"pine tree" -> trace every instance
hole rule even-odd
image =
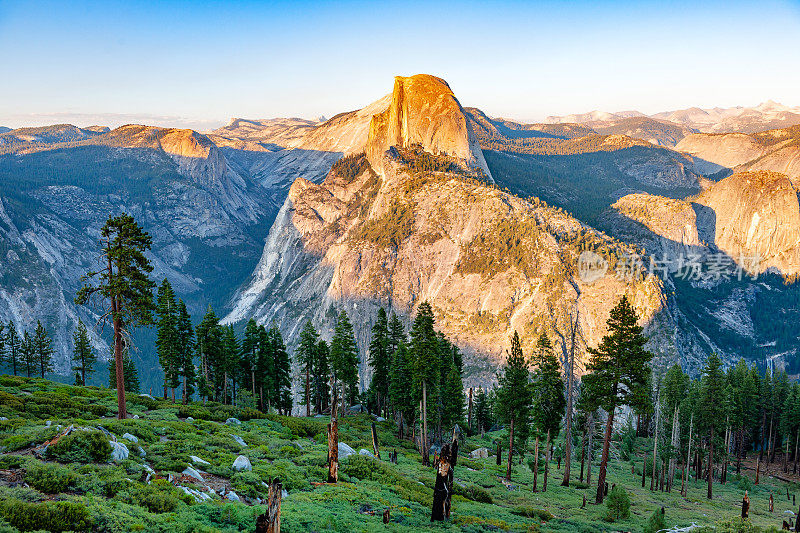
[[[269,333],[265,326],[258,326],[258,341],[256,371],[256,387],[259,409],[266,412],[271,408],[273,401],[273,394],[275,379],[275,356],[274,351],[275,347],[271,341]]]
[[[33,340],[33,345],[36,361],[38,365],[41,379],[45,379],[45,374],[54,370],[53,360],[54,350],[52,344],[52,340],[47,333],[40,321],[37,321],[37,326],[34,333]]]
[[[497,410],[499,418],[508,425],[509,435],[508,463],[506,473],[506,480],[511,481],[511,468],[514,451],[514,444],[515,428],[527,427],[530,423],[532,400],[532,391],[529,380],[530,374],[527,361],[523,354],[518,333],[515,331],[511,341],[511,350],[508,354],[505,366],[502,374],[498,375],[497,404]]]
[[[316,379],[315,370],[315,363],[317,355],[319,336],[311,321],[307,321],[300,333],[300,339],[295,355],[297,361],[300,365],[301,375],[301,381],[303,392],[303,403],[306,407],[306,416],[311,416],[311,409],[314,385]]]
[[[597,349],[589,348],[590,360],[587,366],[588,375],[584,377],[584,393],[588,395],[591,405],[603,408],[607,413],[607,417],[599,475],[596,501],[599,505],[604,500],[604,490],[614,414],[618,406],[628,405],[634,408],[640,408],[649,401],[647,385],[650,372],[649,363],[653,355],[643,347],[648,339],[642,335],[642,327],[637,324],[637,316],[627,297],[623,296],[619,303],[613,308],[607,321],[609,333],[602,340]]]
[[[670,491],[674,474],[676,460],[680,451],[679,441],[680,433],[679,429],[680,407],[688,392],[689,376],[683,373],[680,365],[675,364],[665,374],[661,388],[662,394],[663,411],[668,418],[671,431],[669,444],[665,454],[669,461],[669,467],[667,479],[667,486]]]
[[[163,382],[163,397],[167,400],[168,388],[172,388],[172,397],[174,402],[174,389],[177,385],[179,371],[178,352],[178,334],[177,329],[178,311],[173,290],[169,281],[165,278],[158,290],[156,313],[158,318],[157,323],[157,332],[156,345],[159,361],[164,375]]]
[[[34,374],[35,374],[37,363],[36,353],[33,340],[28,331],[24,331],[22,339],[20,343],[20,358],[25,367],[26,376],[30,378]]]
[[[76,375],[76,385],[86,386],[86,374],[91,374],[96,363],[96,356],[90,342],[87,329],[83,322],[79,320],[77,329],[73,334],[73,352],[72,361],[73,363],[72,370]]]
[[[359,356],[352,326],[344,310],[339,315],[330,348],[330,361],[333,372],[334,378],[341,388],[342,398],[351,404],[356,403],[358,394],[358,378]]]
[[[725,392],[726,386],[725,376],[721,368],[721,359],[713,352],[707,360],[703,371],[700,401],[698,407],[698,423],[700,430],[705,429],[708,436],[708,480],[707,498],[712,500],[712,486],[714,451],[714,445],[724,424],[727,399]]]
[[[240,361],[242,381],[242,387],[246,388],[251,391],[253,398],[257,398],[256,387],[256,375],[258,363],[259,347],[259,327],[254,319],[250,319],[246,325],[240,348]]]
[[[543,488],[546,492],[548,479],[551,443],[558,435],[562,418],[566,409],[565,384],[561,374],[559,362],[551,343],[546,333],[542,332],[538,340],[533,359],[535,367],[532,383],[534,398],[534,420],[539,435],[545,435],[545,474]]]
[[[291,362],[282,337],[277,325],[273,325],[269,332],[270,342],[273,347],[272,351],[274,359],[273,368],[274,368],[273,391],[273,396],[272,401],[279,413],[286,415],[291,414],[292,402],[292,398],[291,387],[292,383],[291,374]]]
[[[224,356],[225,372],[223,397],[226,403],[236,404],[236,384],[239,379],[240,367],[239,357],[240,347],[233,326],[223,327],[223,337],[222,341]],[[230,391],[227,390],[230,385]]]
[[[484,389],[481,386],[476,393],[475,404],[475,422],[477,427],[477,431],[480,433],[491,429],[492,425],[492,419],[491,412],[487,395]]]
[[[416,407],[414,399],[412,377],[412,371],[410,366],[408,350],[405,341],[398,337],[396,340],[395,348],[393,352],[390,385],[390,396],[393,408],[400,414],[399,430],[401,438],[405,427],[411,423],[413,419]]]
[[[130,355],[126,345],[123,350],[123,374],[125,390],[132,393],[140,393],[140,384],[138,375],[138,371]],[[117,382],[116,359],[111,357],[109,369],[109,388],[115,389]]]
[[[86,274],[82,279],[86,284],[79,289],[75,299],[76,304],[81,305],[89,304],[93,297],[98,296],[107,303],[102,310],[101,316],[110,316],[112,322],[114,335],[114,355],[116,363],[121,366],[117,374],[118,419],[127,419],[124,384],[123,363],[123,339],[128,327],[151,325],[154,306],[152,291],[156,284],[147,277],[153,268],[144,253],[150,249],[152,240],[149,234],[142,230],[130,215],[124,213],[116,217],[110,217],[101,230],[101,242],[102,257],[100,269]],[[92,279],[99,279],[97,286],[87,283]]]
[[[427,405],[436,405],[438,400],[438,387],[440,380],[440,371],[439,342],[434,327],[434,318],[432,308],[426,300],[419,307],[411,331],[410,357],[413,381],[413,388],[416,398],[421,400],[422,442],[422,459],[423,465],[428,466],[429,462],[428,427],[430,416]]]
[[[177,377],[181,380],[183,385],[182,398],[182,403],[186,404],[192,396],[194,392],[194,386],[196,382],[196,374],[194,362],[194,329],[191,322],[191,318],[183,301],[179,299],[178,304],[178,318],[176,326],[177,334]]]
[[[447,350],[448,356],[445,360],[448,364],[449,370],[445,375],[442,384],[442,423],[444,428],[452,428],[457,424],[462,427],[465,426],[465,399],[462,376],[458,363],[461,357],[457,347],[448,342]]]
[[[9,321],[5,340],[7,355],[7,360],[12,369],[14,377],[18,375],[18,367],[22,366],[21,347],[21,339],[13,322]]]
[[[5,325],[2,323],[0,323],[0,366],[4,364],[7,356],[6,351],[6,337],[4,333],[5,329]]]
[[[372,335],[369,347],[369,363],[373,371],[372,378],[369,389],[376,399],[378,413],[386,413],[386,405],[389,392],[390,381],[389,325],[386,311],[381,307],[378,311],[376,321],[371,330]]]
[[[317,413],[320,414],[327,409],[330,396],[330,363],[329,358],[330,350],[328,344],[325,340],[320,339],[317,345],[317,349],[315,353],[314,372],[313,395],[312,399],[317,409]]]
[[[222,331],[218,319],[210,305],[205,315],[195,331],[195,345],[200,363],[200,395],[204,400],[208,398],[219,400],[223,389],[226,368],[225,363],[225,355],[222,340]]]

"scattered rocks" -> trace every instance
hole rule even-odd
[[[48,420],[45,423],[45,425],[46,427],[50,427],[52,425],[52,421]]]
[[[187,467],[182,473],[182,474],[195,479],[202,482],[204,479],[200,473],[198,471],[191,467]]]
[[[231,436],[240,446],[244,447],[248,447],[248,446],[241,437],[237,435],[231,434]]]
[[[132,419],[138,419],[140,418],[139,415],[134,414],[132,417]]]
[[[193,422],[195,420],[192,416],[186,418],[186,422]]]
[[[138,443],[139,442],[137,437],[127,432],[122,435],[122,438],[134,443]]]
[[[225,422],[226,425],[241,425],[241,421],[239,419],[232,417],[230,418],[228,418]]]
[[[146,453],[144,449],[140,446],[136,446],[139,456],[143,458],[146,457]]]
[[[235,459],[232,465],[233,469],[238,472],[245,471],[252,471],[252,466],[250,460],[246,456],[240,455]]]
[[[7,417],[3,416],[1,418],[0,416],[0,421],[7,421],[8,419]]]
[[[355,450],[347,444],[340,441],[338,444],[338,456],[340,460],[341,460],[357,453]]]
[[[206,501],[211,499],[211,496],[209,495],[190,488],[178,485],[177,488],[181,490],[186,494],[194,497],[195,501],[198,502]]]
[[[210,465],[210,463],[196,456],[192,455],[191,454],[190,459],[193,463],[200,465]]]
[[[115,441],[109,440],[109,444],[111,445],[112,449],[111,457],[111,461],[115,462],[119,462],[127,460],[129,456],[129,451],[126,445]]]
[[[148,398],[152,400],[156,399],[155,398],[148,394],[139,394],[140,397],[144,397]]]
[[[226,499],[232,501],[236,502],[240,502],[241,500],[239,496],[233,491],[231,489],[225,496]]]
[[[162,435],[159,439],[159,442],[164,443],[166,443],[170,441],[167,437],[163,436]]]
[[[387,420],[383,417],[379,416],[375,418],[376,422],[384,422]]]
[[[362,449],[359,450],[359,455],[366,456],[373,458],[375,458],[374,457],[373,453],[372,453],[367,450],[362,448]]]
[[[470,454],[471,458],[475,459],[482,458],[488,458],[489,454],[489,452],[487,448],[486,447],[482,447],[475,450],[473,450]]]
[[[155,472],[149,465],[145,464],[146,465],[143,465],[144,470],[151,474],[154,474]]]

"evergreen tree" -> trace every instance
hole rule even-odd
[[[274,352],[275,346],[271,341],[269,333],[265,326],[262,325],[258,327],[258,341],[256,371],[256,388],[258,396],[258,403],[259,409],[266,412],[270,409],[274,400],[275,380],[275,356]]]
[[[413,419],[416,406],[414,399],[412,379],[412,371],[410,366],[408,350],[405,341],[398,337],[395,346],[392,357],[392,363],[390,385],[390,396],[393,408],[399,413],[400,417],[399,429],[401,437],[405,427],[411,423]]]
[[[179,298],[178,305],[178,317],[176,326],[177,334],[177,378],[182,381],[183,386],[182,397],[182,403],[186,404],[194,393],[194,386],[196,382],[196,374],[194,362],[194,355],[195,351],[194,342],[194,329],[191,322],[191,318],[183,301]],[[171,382],[170,386],[178,387],[177,384]]]
[[[720,430],[724,428],[727,398],[725,393],[726,385],[725,376],[721,368],[721,359],[713,352],[706,362],[703,372],[701,384],[701,394],[697,412],[699,429],[706,431],[708,436],[708,481],[707,498],[712,499],[712,485],[714,450],[714,445]]]
[[[599,505],[603,500],[609,450],[614,414],[618,406],[628,405],[634,408],[641,408],[648,400],[647,384],[650,373],[649,363],[653,355],[643,347],[648,339],[642,335],[642,327],[637,324],[637,316],[627,297],[623,296],[618,305],[613,308],[607,321],[609,333],[602,340],[597,349],[589,348],[590,360],[587,366],[588,375],[584,377],[584,393],[588,395],[591,406],[602,407],[607,413],[607,417],[599,475],[596,501]]]
[[[76,385],[86,386],[86,374],[91,374],[96,363],[96,356],[91,346],[87,329],[83,322],[79,320],[77,329],[73,334],[73,352],[72,361],[73,363],[72,370],[76,375]]]
[[[210,305],[205,315],[195,331],[195,345],[200,363],[200,395],[204,400],[208,398],[219,400],[223,389],[226,368],[222,337],[222,330],[217,317]]]
[[[259,348],[260,344],[259,331],[259,327],[255,320],[251,318],[246,325],[240,348],[240,361],[242,382],[241,386],[251,391],[253,398],[257,398],[256,383],[256,375],[258,364]]]
[[[224,356],[224,362],[226,369],[224,391],[223,395],[226,403],[236,404],[236,384],[239,379],[240,367],[239,357],[240,347],[233,326],[223,327],[223,337],[222,341]],[[230,392],[227,388],[230,387]]]
[[[407,339],[404,327],[398,316],[393,312],[389,318],[388,327],[389,332],[388,337],[388,350],[390,354],[394,354],[401,343],[407,344]]]
[[[664,455],[669,461],[669,467],[667,479],[668,488],[670,488],[674,474],[676,460],[680,451],[679,441],[679,434],[680,407],[687,393],[690,380],[688,375],[684,374],[680,366],[676,363],[665,373],[661,389],[662,411],[669,423],[670,433],[670,439]]]
[[[422,422],[422,461],[425,466],[429,465],[428,430],[428,425],[433,413],[429,413],[428,405],[436,405],[438,401],[438,387],[440,380],[440,367],[439,342],[434,327],[434,318],[432,308],[426,300],[419,307],[411,331],[410,357],[413,381],[413,389],[417,399],[422,401],[420,417]]]
[[[330,350],[328,344],[325,340],[320,339],[317,344],[317,349],[315,353],[314,372],[315,377],[313,385],[313,395],[312,400],[317,409],[317,413],[320,414],[327,409],[330,396],[330,365],[329,358]]]
[[[36,362],[38,365],[41,379],[45,379],[45,374],[54,370],[53,359],[54,350],[52,344],[52,340],[47,333],[40,321],[37,321],[37,326],[35,330],[32,342],[34,350]]]
[[[500,419],[508,425],[509,435],[508,466],[506,472],[506,480],[511,481],[511,468],[514,451],[514,444],[515,428],[527,427],[530,423],[532,400],[532,391],[529,381],[529,373],[528,363],[523,354],[518,334],[516,330],[511,340],[511,350],[507,358],[503,373],[498,376],[497,403],[497,412]]]
[[[118,419],[127,419],[124,384],[123,341],[125,331],[130,327],[151,325],[154,305],[152,291],[156,284],[147,277],[153,268],[144,253],[150,249],[152,240],[149,234],[142,230],[130,215],[124,213],[116,217],[110,217],[101,229],[102,251],[99,270],[87,273],[82,279],[86,284],[79,289],[75,299],[77,305],[87,305],[94,296],[99,296],[106,304],[101,315],[111,317],[114,334],[114,354],[116,365],[120,367],[117,375]],[[87,283],[94,278],[99,278],[97,285]]]
[[[0,365],[4,364],[6,360],[6,337],[4,332],[5,330],[5,325],[2,323],[0,323]]]
[[[12,370],[14,376],[18,376],[18,367],[22,366],[21,345],[22,340],[20,337],[13,322],[9,320],[5,340],[7,355],[7,360]]]
[[[301,375],[301,383],[303,391],[303,403],[306,407],[306,416],[310,416],[314,393],[314,384],[316,379],[315,370],[315,364],[317,357],[319,335],[309,319],[305,324],[300,333],[300,340],[295,355],[297,361],[300,365]]]
[[[25,367],[26,375],[29,378],[36,373],[37,359],[33,340],[28,331],[24,331],[20,346],[20,358]]]
[[[491,429],[492,425],[492,419],[491,412],[487,395],[484,389],[481,386],[476,393],[475,402],[475,422],[478,429],[476,430],[480,433]]]
[[[359,359],[358,348],[355,340],[352,326],[345,311],[341,311],[338,318],[330,348],[330,361],[335,381],[340,385],[342,394],[342,400],[352,404],[356,403],[358,394],[358,375]]]
[[[549,469],[549,463],[551,456],[551,444],[558,435],[566,407],[565,386],[557,356],[546,333],[542,332],[538,340],[533,359],[536,369],[534,370],[532,384],[534,396],[534,417],[538,433],[545,436],[545,474],[543,488],[546,492]]]
[[[369,347],[369,363],[372,368],[372,378],[369,389],[376,399],[377,413],[386,413],[386,407],[390,384],[390,357],[389,348],[390,342],[388,317],[383,307],[378,310],[376,321],[371,330],[371,339]]]
[[[274,370],[273,387],[273,394],[272,401],[279,413],[286,415],[290,414],[292,406],[291,380],[291,362],[282,337],[277,325],[273,325],[269,332],[270,340],[274,361],[273,366]]]
[[[163,397],[167,400],[168,388],[172,388],[172,398],[174,402],[174,388],[179,376],[178,341],[177,323],[178,319],[178,308],[175,301],[175,296],[169,281],[165,278],[158,290],[156,313],[158,318],[157,323],[157,332],[156,345],[159,361],[164,375],[163,388]]]

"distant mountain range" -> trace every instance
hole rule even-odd
[[[408,321],[421,301],[432,301],[440,328],[465,351],[471,383],[490,382],[511,332],[519,330],[528,349],[539,331],[547,331],[559,342],[577,312],[583,345],[594,345],[603,334],[608,311],[620,294],[629,294],[642,316],[659,362],[680,361],[692,372],[710,351],[763,362],[768,356],[792,371],[800,370],[800,343],[790,329],[775,326],[792,321],[800,299],[796,284],[783,284],[798,274],[800,149],[800,111],[769,102],[754,108],[686,110],[647,116],[634,111],[551,117],[547,123],[527,124],[488,116],[478,108],[464,108],[443,79],[424,75],[396,78],[392,92],[361,109],[318,121],[293,118],[262,120],[237,119],[209,133],[129,124],[115,129],[61,125],[0,131],[0,320],[30,329],[38,318],[55,334],[61,372],[68,368],[71,334],[79,317],[92,324],[94,316],[71,303],[80,278],[95,262],[99,227],[111,213],[131,211],[155,239],[152,254],[156,279],[168,278],[196,315],[211,304],[237,328],[248,318],[279,324],[291,347],[304,321],[310,319],[329,337],[332,316],[343,308],[352,316],[362,355],[366,354],[371,320],[378,305],[389,307]],[[629,280],[612,273],[630,256],[640,253],[722,255],[735,266],[743,253],[763,256],[758,280],[683,280],[673,268],[665,279],[650,271],[646,256]],[[587,282],[576,269],[578,256],[588,250],[605,258],[610,275]],[[153,386],[159,386],[156,357],[145,349],[138,355]],[[108,349],[100,334],[93,341],[103,357]]]

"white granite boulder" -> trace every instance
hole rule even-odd
[[[233,470],[238,472],[245,471],[252,471],[252,466],[250,460],[246,456],[240,455],[235,459],[232,465]]]

